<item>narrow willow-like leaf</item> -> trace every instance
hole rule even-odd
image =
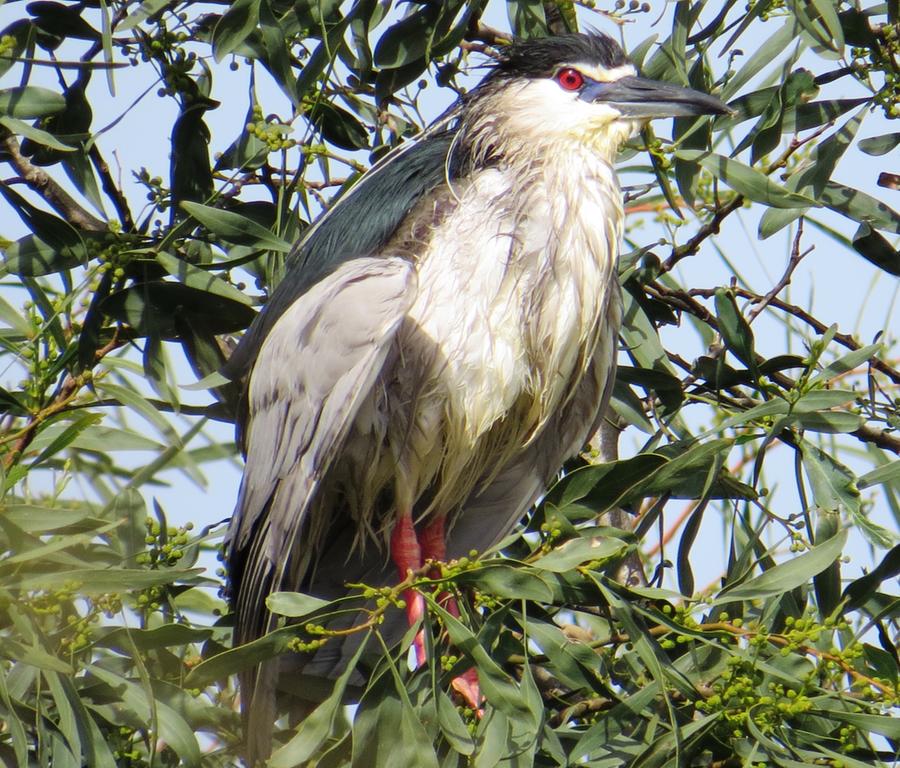
[[[781,563],[757,576],[732,588],[724,590],[714,598],[713,605],[720,605],[747,600],[762,600],[776,597],[811,581],[813,577],[827,568],[841,555],[847,538],[847,530],[843,529],[839,534],[791,560]]]

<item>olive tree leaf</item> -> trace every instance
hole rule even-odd
[[[810,582],[813,577],[827,568],[842,554],[847,537],[847,530],[845,529],[835,536],[815,546],[808,551],[783,563],[778,564],[759,575],[735,586],[724,589],[713,599],[713,605],[720,605],[747,600],[762,600],[780,596],[789,591]]]
[[[696,150],[676,150],[676,156],[684,160],[698,163],[737,192],[749,199],[776,208],[800,208],[817,207],[818,203],[811,198],[792,192],[777,184],[760,172],[735,160],[712,152]]]

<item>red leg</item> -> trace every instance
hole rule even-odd
[[[398,570],[401,581],[407,577],[410,571],[418,570],[423,565],[422,552],[413,522],[411,513],[402,513],[398,519],[392,532],[390,545],[392,559]],[[406,590],[403,596],[406,603],[406,612],[409,625],[413,625],[423,617],[425,606],[423,596],[415,590]],[[416,636],[414,643],[417,666],[423,665],[425,659],[424,634],[420,631]]]
[[[429,560],[442,561],[446,560],[446,542],[445,519],[445,515],[440,515],[427,524],[423,530],[419,539],[423,560]]]
[[[446,561],[446,540],[445,517],[442,515],[435,518],[425,527],[419,539],[423,561],[431,560],[436,561]],[[452,686],[471,708],[480,714],[482,701],[477,672],[473,667],[451,681]],[[456,598],[446,592],[442,592],[437,598],[439,603],[444,606],[451,615],[458,618],[460,614]]]
[[[423,530],[419,539],[421,546],[423,562],[429,560],[442,562],[446,560],[446,541],[445,516],[441,515],[433,519]],[[438,602],[454,617],[459,617],[459,610],[455,598],[447,592],[441,592],[437,597]],[[436,567],[430,575],[434,578],[439,578],[440,572]]]

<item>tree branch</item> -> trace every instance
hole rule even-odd
[[[95,143],[88,152],[100,177],[103,190],[112,201],[124,230],[129,231],[134,230],[134,222],[127,201],[119,188],[115,183],[110,172],[109,167]]]
[[[42,169],[32,164],[21,152],[20,146],[15,136],[4,130],[0,142],[10,157],[6,159],[18,172],[27,185],[70,223],[80,229],[90,231],[106,231],[106,224],[86,211],[78,202]]]

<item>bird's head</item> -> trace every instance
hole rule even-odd
[[[593,33],[567,35],[515,42],[504,50],[503,55],[472,95],[470,105],[477,131],[476,149],[485,150],[490,143],[493,150],[532,151],[540,147],[586,146],[612,160],[622,143],[638,131],[643,123],[654,118],[728,113],[728,107],[717,98],[692,89],[640,77],[620,46],[607,35]]]

